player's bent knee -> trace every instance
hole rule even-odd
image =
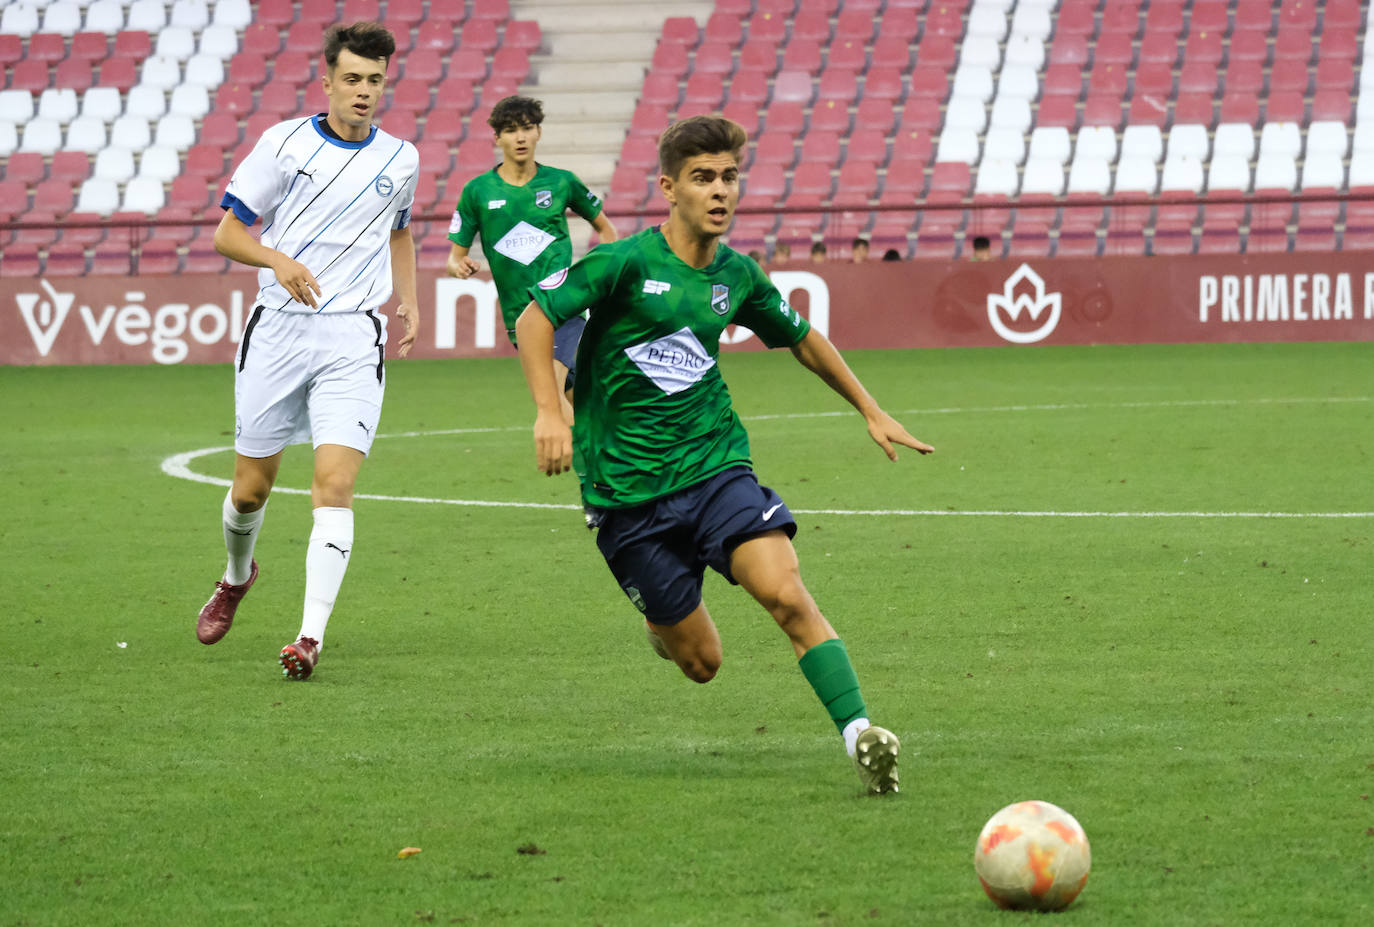
[[[717,673],[722,662],[719,655],[693,655],[678,660],[678,664],[683,673],[692,681],[701,684],[711,681]]]

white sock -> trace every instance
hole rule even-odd
[[[265,516],[265,506],[253,512],[239,512],[232,503],[232,489],[225,497],[222,510],[222,523],[228,558],[224,581],[234,585],[241,585],[249,580],[251,573],[251,564],[257,537]]]
[[[302,626],[299,637],[313,638],[322,646],[325,630],[347,568],[353,546],[354,528],[354,514],[351,508],[333,507],[320,507],[313,510],[314,524],[307,550],[305,592]]]
[[[842,732],[845,745],[848,755],[852,757],[856,755],[856,741],[861,732],[872,726],[868,718],[860,717],[848,723]]]

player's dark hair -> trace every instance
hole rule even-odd
[[[521,96],[508,96],[497,102],[487,120],[489,126],[498,134],[509,129],[525,126],[540,126],[544,118],[541,101]]]
[[[856,237],[851,244],[851,248],[857,248],[861,246],[867,248],[870,244],[867,238],[861,237]]]
[[[389,60],[395,54],[396,42],[390,31],[377,22],[362,21],[349,25],[337,24],[330,27],[325,33],[323,50],[326,63],[330,70],[336,67],[340,52],[345,49],[363,58]]]
[[[827,251],[826,245],[822,242],[818,241],[811,244],[810,253],[813,255],[825,255]]]
[[[742,126],[722,116],[698,115],[674,122],[659,138],[659,168],[663,175],[676,179],[686,161],[697,155],[706,154],[730,153],[739,161],[743,149],[747,142],[747,135]]]
[[[979,235],[975,237],[972,244],[975,249],[983,249],[990,248],[991,243],[988,237]]]

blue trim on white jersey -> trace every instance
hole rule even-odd
[[[317,133],[327,142],[338,147],[349,149],[359,149],[367,146],[377,134],[377,126],[370,126],[370,130],[367,138],[356,142],[346,141],[328,133],[320,126],[321,117],[317,114],[311,117],[311,123]]]
[[[405,208],[397,213],[397,217],[393,226],[393,230],[399,230],[408,228],[411,220],[411,208]]]
[[[246,226],[252,226],[257,222],[259,217],[246,205],[236,197],[229,193],[225,193],[220,204],[222,208],[231,209],[239,220]]]

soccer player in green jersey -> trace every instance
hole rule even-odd
[[[660,188],[671,209],[666,222],[586,255],[556,285],[536,286],[517,324],[523,370],[537,407],[534,433],[538,468],[549,476],[577,468],[585,506],[599,518],[598,546],[624,592],[644,614],[651,645],[697,683],[712,680],[722,661],[721,639],[700,595],[706,565],[747,590],[772,616],[792,643],[801,671],[831,716],[868,792],[897,791],[898,737],[871,724],[847,650],[803,583],[792,541],[797,525],[777,492],[759,484],[752,469],[747,438],[716,364],[721,334],[731,322],[748,326],[770,347],[789,346],[795,357],[861,412],[871,437],[893,461],[897,444],[925,453],[933,451],[880,408],[825,337],[792,309],[755,262],[720,243],[739,201],[739,158],[747,139],[741,126],[718,116],[697,116],[675,123],[659,138]],[[556,328],[587,306],[591,312],[578,352],[579,373],[572,430],[560,413],[560,393],[549,363]]]
[[[572,250],[565,210],[570,209],[590,222],[603,244],[617,239],[616,228],[602,211],[600,199],[571,172],[540,164],[534,159],[544,117],[541,101],[512,95],[497,102],[488,120],[504,158],[500,164],[465,184],[451,221],[448,237],[452,243],[446,271],[452,276],[465,280],[481,268],[468,254],[476,236],[480,234],[495,285],[508,337],[516,344],[515,322],[528,301],[527,289],[535,285],[550,285],[561,279],[571,263]],[[584,320],[579,316],[567,321],[556,333],[553,366],[557,382],[568,385]],[[565,399],[565,415],[573,414]]]

